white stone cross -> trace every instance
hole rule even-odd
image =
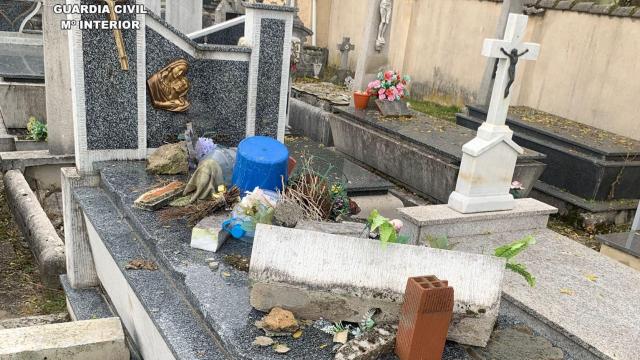
[[[518,156],[525,151],[512,140],[513,133],[505,123],[511,97],[511,87],[514,83],[518,60],[535,60],[539,53],[539,44],[523,43],[522,38],[525,33],[528,17],[524,15],[510,14],[503,40],[489,39],[485,40],[482,52],[484,56],[499,59],[487,119],[479,128],[475,138],[463,146],[463,153],[455,191],[449,197],[448,206],[461,213],[471,213],[508,210],[514,209],[515,201],[509,190]]]
[[[526,30],[528,19],[527,15],[510,14],[505,31],[505,35],[503,40],[495,39],[485,39],[482,51],[482,55],[487,57],[499,59],[487,118],[487,123],[500,126],[505,124],[510,101],[511,91],[511,86],[515,78],[517,68],[516,66],[519,60],[536,60],[540,50],[539,44],[529,43],[523,43],[522,38]],[[504,95],[508,90],[508,96]]]

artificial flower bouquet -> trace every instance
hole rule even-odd
[[[377,79],[368,84],[367,91],[370,95],[375,96],[380,100],[385,101],[397,101],[408,95],[408,91],[406,88],[411,79],[408,75],[401,76],[399,72],[390,70],[389,71],[377,73]]]

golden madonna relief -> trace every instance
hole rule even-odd
[[[189,108],[190,104],[186,97],[190,87],[190,82],[186,77],[189,67],[188,61],[180,59],[172,62],[164,68],[159,71],[148,79],[147,83],[151,98],[153,107],[159,109],[175,112],[184,112]]]

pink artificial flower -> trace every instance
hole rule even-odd
[[[388,71],[384,73],[384,79],[388,81],[391,81],[393,77],[394,76],[393,71]]]
[[[380,95],[384,95],[385,94],[385,90],[384,88],[380,88],[378,91],[379,96]]]
[[[388,98],[387,99],[390,101],[394,101],[396,99],[395,95],[390,95],[386,97]]]
[[[403,225],[403,223],[401,220],[397,219],[394,219],[389,222],[394,226],[394,230],[395,228],[396,232],[398,232],[402,229]]]
[[[386,96],[384,94],[380,94],[379,97],[380,100],[385,100]]]
[[[404,89],[404,85],[402,83],[398,83],[396,86],[397,90],[402,91]]]
[[[380,80],[376,80],[372,82],[373,84],[373,88],[379,88],[381,84]]]

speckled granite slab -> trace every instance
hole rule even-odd
[[[96,288],[75,289],[70,286],[67,275],[60,275],[60,281],[63,287],[67,301],[67,306],[73,320],[77,321],[84,320],[113,317],[114,315],[109,307],[100,290]]]

